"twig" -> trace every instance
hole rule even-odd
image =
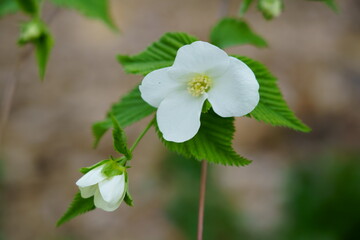
[[[205,198],[206,188],[207,168],[207,164],[206,160],[202,160],[201,165],[201,171],[200,190],[199,205],[198,220],[197,239],[198,240],[202,240],[203,238],[203,224],[204,216]]]
[[[22,64],[26,62],[26,61],[31,55],[34,49],[34,46],[29,47],[17,57],[13,73],[13,77],[6,80],[5,87],[4,86],[2,97],[3,95],[2,103],[0,107],[0,151],[2,147],[2,142],[6,125],[10,114],[14,95],[16,88],[16,86],[20,79],[20,75]],[[59,8],[56,8],[46,19],[49,25],[52,22],[59,11]]]

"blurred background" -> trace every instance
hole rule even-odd
[[[54,224],[67,208],[77,190],[74,183],[81,175],[77,170],[114,154],[110,133],[106,135],[96,150],[92,149],[91,123],[102,119],[110,105],[141,81],[141,76],[125,75],[115,58],[116,54],[136,54],[167,31],[185,31],[206,41],[210,30],[219,17],[220,5],[218,0],[147,1],[133,0],[113,1],[111,10],[116,23],[121,30],[121,34],[112,33],[103,23],[87,19],[73,11],[61,9],[51,24],[51,30],[56,40],[44,83],[39,82],[36,64],[33,57],[23,63],[10,117],[4,135],[0,163],[0,240],[38,239],[43,240],[112,239],[135,240],[176,240],[195,239],[200,166],[198,162],[167,153],[152,129],[144,138],[135,151],[129,175],[131,192],[136,206],[131,208],[123,204],[117,211],[110,213],[96,210],[81,216],[58,228]],[[266,22],[254,7],[245,15],[253,30],[266,38],[270,46],[267,50],[244,45],[226,50],[231,53],[248,56],[264,63],[279,79],[279,84],[288,103],[301,119],[314,130],[308,134],[269,126],[251,119],[237,118],[234,146],[239,153],[254,161],[250,166],[238,168],[210,165],[204,231],[206,240],[218,239],[351,240],[360,239],[360,80],[360,2],[356,0],[338,1],[342,12],[334,13],[321,2],[285,1],[285,12],[277,19]],[[13,76],[17,56],[24,51],[16,45],[19,23],[27,18],[19,14],[0,19],[0,88],[2,93],[6,81]],[[146,119],[126,129],[130,142],[134,141],[149,119]],[[240,1],[230,2],[230,16],[236,16]],[[45,14],[51,13],[55,7],[46,4]]]

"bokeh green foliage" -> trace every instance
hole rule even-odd
[[[296,240],[351,240],[360,239],[360,210],[359,206],[360,200],[360,154],[348,154],[327,154],[323,156],[314,157],[309,160],[302,162],[293,168],[289,177],[286,190],[287,200],[285,207],[285,220],[279,235],[285,240],[289,239]]]
[[[292,166],[284,179],[284,189],[283,196],[285,202],[282,208],[283,218],[279,225],[268,232],[256,231],[248,228],[243,219],[247,217],[236,209],[228,194],[222,190],[212,170],[213,166],[209,164],[204,225],[204,240],[220,239],[275,240],[350,240],[360,239],[360,210],[359,206],[360,200],[360,154],[331,154],[327,153],[310,159],[298,159],[297,163]],[[169,219],[183,234],[185,239],[191,239],[196,236],[199,192],[200,162],[172,154],[167,157],[161,164],[161,177],[166,189],[176,189],[166,207],[166,212]]]
[[[179,228],[187,239],[192,239],[196,236],[197,226],[199,190],[200,168],[200,162],[192,159],[185,158],[179,155],[171,154],[161,163],[161,175],[166,188],[177,189],[166,207],[166,213],[171,222]],[[204,223],[204,239],[209,240],[228,239],[226,240],[248,239],[246,231],[242,221],[241,215],[236,211],[234,206],[225,193],[221,189],[221,187],[217,181],[217,176],[214,175],[212,169],[215,165],[209,165],[208,171],[206,195]]]

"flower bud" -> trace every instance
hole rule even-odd
[[[29,42],[33,41],[39,38],[44,32],[44,27],[43,23],[37,20],[32,20],[21,25],[20,34],[18,41],[19,44],[25,44]]]
[[[79,187],[82,198],[88,198],[94,196],[94,203],[97,208],[100,208],[106,211],[113,211],[117,209],[120,205],[124,198],[127,193],[128,184],[127,179],[126,172],[126,168],[114,161],[110,160],[105,162],[101,165],[96,167],[88,172],[75,183]]]
[[[260,0],[259,3],[258,7],[261,12],[262,12],[264,17],[267,19],[271,19],[275,17],[277,17],[281,14],[283,7],[283,1],[281,0]]]

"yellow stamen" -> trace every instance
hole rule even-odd
[[[196,97],[203,95],[206,92],[211,88],[212,84],[212,80],[206,75],[197,75],[189,81],[187,85],[188,85],[187,89],[190,94]]]

